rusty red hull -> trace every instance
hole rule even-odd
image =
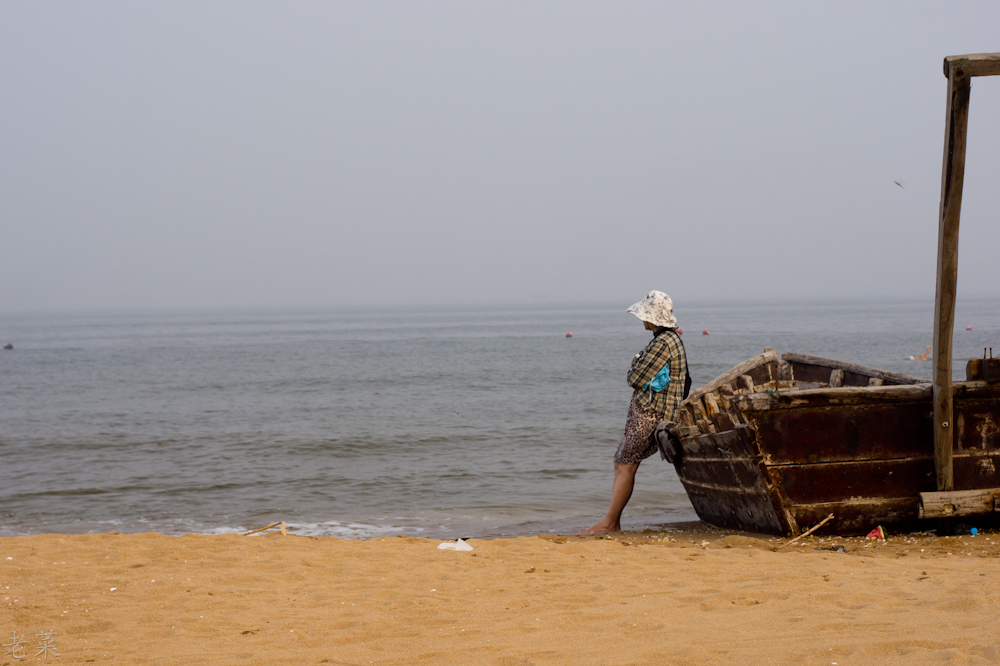
[[[833,513],[835,517],[825,530],[846,534],[866,533],[875,526],[917,522],[920,492],[936,491],[931,385],[910,377],[826,359],[787,354],[780,361],[771,351],[731,371],[695,393],[685,403],[685,417],[681,424],[682,454],[674,465],[700,518],[713,525],[756,532],[796,535]],[[1000,386],[972,380],[956,383],[954,396],[956,429],[954,455],[955,490],[1000,488]]]

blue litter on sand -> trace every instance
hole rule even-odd
[[[974,527],[970,529],[970,531],[971,535],[975,535],[978,534],[978,529]]]

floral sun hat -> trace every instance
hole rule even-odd
[[[641,320],[649,322],[658,327],[677,328],[677,321],[672,311],[672,299],[664,292],[654,290],[649,292],[645,298],[629,307],[626,312],[634,315]]]

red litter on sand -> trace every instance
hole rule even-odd
[[[885,540],[885,532],[882,526],[878,526],[869,533],[865,538],[868,539],[872,539]]]

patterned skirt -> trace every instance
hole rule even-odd
[[[648,409],[639,404],[636,397],[633,397],[630,404],[625,430],[614,457],[614,461],[620,464],[637,464],[657,452],[658,448],[652,436],[657,424],[662,420],[662,416],[656,412]]]

